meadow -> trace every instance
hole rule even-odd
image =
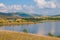
[[[44,36],[40,35],[41,36],[34,34],[30,34],[22,32],[18,32],[8,31],[0,30],[0,40],[60,40],[60,38],[52,37],[48,36]]]

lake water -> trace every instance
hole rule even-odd
[[[6,26],[0,27],[0,30],[5,30],[16,31],[21,32],[25,29],[28,29],[26,30],[30,33],[43,35],[47,35],[49,32],[55,35],[60,35],[60,22],[43,22],[45,23],[34,24],[30,24],[20,25],[10,26]]]

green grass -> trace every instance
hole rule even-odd
[[[51,37],[45,36],[38,36],[34,34],[22,33],[18,32],[6,31],[0,31],[0,40],[60,40],[60,38]]]

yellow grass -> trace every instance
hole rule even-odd
[[[12,21],[6,20],[1,18],[1,20],[0,20],[0,25],[20,25],[20,24],[34,24],[34,22],[31,22],[31,21],[28,22],[24,20],[16,20],[16,21],[12,20]],[[18,21],[18,22],[17,22]]]
[[[60,38],[51,37],[45,36],[37,36],[39,35],[25,33],[19,32],[8,31],[4,31],[0,30],[0,40],[60,40]]]

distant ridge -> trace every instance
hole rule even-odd
[[[35,14],[30,14],[22,12],[10,13],[6,13],[0,12],[0,17],[3,16],[7,16],[11,17],[14,16],[20,17],[29,18],[37,16],[41,16],[43,15]]]

